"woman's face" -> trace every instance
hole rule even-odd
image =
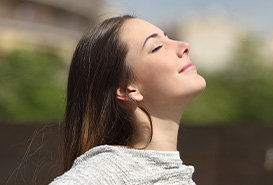
[[[128,44],[129,50],[126,57],[126,62],[132,67],[135,77],[134,84],[142,95],[144,103],[152,104],[155,103],[165,103],[186,101],[186,100],[190,101],[204,89],[206,85],[205,81],[201,76],[197,74],[196,68],[191,63],[189,56],[189,44],[185,42],[181,42],[172,40],[167,37],[162,30],[147,22],[139,19],[129,19],[124,24],[121,31],[121,40]]]

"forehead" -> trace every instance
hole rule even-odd
[[[126,20],[122,27],[120,35],[121,35],[121,40],[125,41],[130,47],[130,45],[143,44],[146,38],[150,35],[154,33],[158,33],[162,32],[159,28],[150,23],[140,19],[134,19],[136,18],[132,19]]]

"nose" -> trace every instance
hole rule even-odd
[[[188,56],[190,48],[189,43],[185,42],[178,41],[177,52],[177,56],[180,58],[184,58],[182,57]]]

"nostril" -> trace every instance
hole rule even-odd
[[[190,53],[189,52],[188,48],[187,50],[186,48],[183,53],[183,55]]]

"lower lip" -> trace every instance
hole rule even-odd
[[[193,65],[190,65],[188,66],[179,73],[183,73],[191,70],[195,70],[197,68]]]
[[[182,73],[185,72],[196,69],[197,68],[193,65],[192,65],[188,67],[182,71]]]

